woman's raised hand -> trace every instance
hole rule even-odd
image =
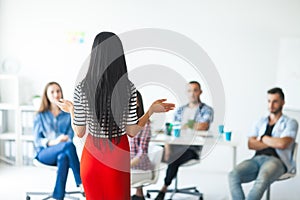
[[[68,100],[63,99],[59,99],[61,100],[55,102],[59,108],[65,112],[68,112],[69,113],[73,111],[73,107],[74,107],[72,102]]]
[[[154,101],[150,107],[149,110],[149,114],[152,115],[154,113],[169,112],[167,111],[174,110],[175,106],[175,104],[173,103],[166,103],[164,102],[168,99],[159,99],[155,101]]]

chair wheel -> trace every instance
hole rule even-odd
[[[200,198],[199,196],[199,200],[203,200],[203,199],[202,195]]]
[[[151,198],[151,197],[150,193],[147,192],[146,196],[147,198]]]
[[[26,196],[26,200],[30,200],[30,196]]]

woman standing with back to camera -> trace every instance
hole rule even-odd
[[[144,126],[154,112],[166,112],[174,109],[174,104],[170,103],[165,103],[166,99],[156,100],[139,120],[136,113],[136,91],[135,87],[128,78],[127,69],[122,43],[118,36],[110,32],[101,32],[95,37],[90,58],[89,67],[85,78],[76,86],[74,94],[74,106],[69,100],[62,100],[58,105],[65,111],[70,112],[73,123],[73,127],[74,131],[78,137],[83,137],[87,128],[88,135],[86,139],[81,159],[81,175],[87,200],[130,200],[130,150],[127,135],[131,137],[135,136]]]

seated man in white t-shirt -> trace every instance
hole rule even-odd
[[[190,81],[188,86],[187,94],[188,92],[189,103],[181,107],[179,107],[175,113],[174,120],[176,122],[180,122],[182,129],[188,128],[192,128],[195,130],[208,130],[213,119],[213,115],[214,113],[212,108],[204,103],[200,101],[200,96],[202,92],[201,87],[199,83],[195,81]],[[164,184],[155,200],[163,200],[168,187],[176,176],[180,166],[190,160],[195,159],[199,159],[199,155],[200,147],[198,146],[169,145],[168,145],[165,145],[165,151],[164,160],[168,162],[168,167],[166,172],[166,176],[164,180]],[[193,124],[190,123],[192,120]]]

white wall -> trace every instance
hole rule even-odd
[[[98,1],[66,0],[62,1],[44,0],[1,0],[1,26],[0,49],[4,50],[0,57],[1,62],[6,56],[19,60],[21,64],[20,75],[23,81],[22,100],[29,103],[31,95],[41,92],[46,82],[55,80],[62,84],[66,98],[72,98],[72,93],[77,73],[90,50],[93,39],[96,33],[106,30],[120,33],[138,28],[160,28],[172,30],[185,35],[199,44],[208,54],[216,66],[222,79],[226,96],[226,103],[225,124],[233,130],[234,139],[240,141],[238,161],[253,154],[246,149],[246,134],[255,119],[267,111],[266,104],[266,90],[274,86],[276,82],[279,46],[279,40],[283,37],[300,37],[300,1],[263,0],[243,1],[239,0],[183,1],[142,1],[138,0],[124,1]],[[81,32],[85,33],[83,44],[68,41],[70,33]],[[152,98],[151,94],[144,94],[144,99]]]

